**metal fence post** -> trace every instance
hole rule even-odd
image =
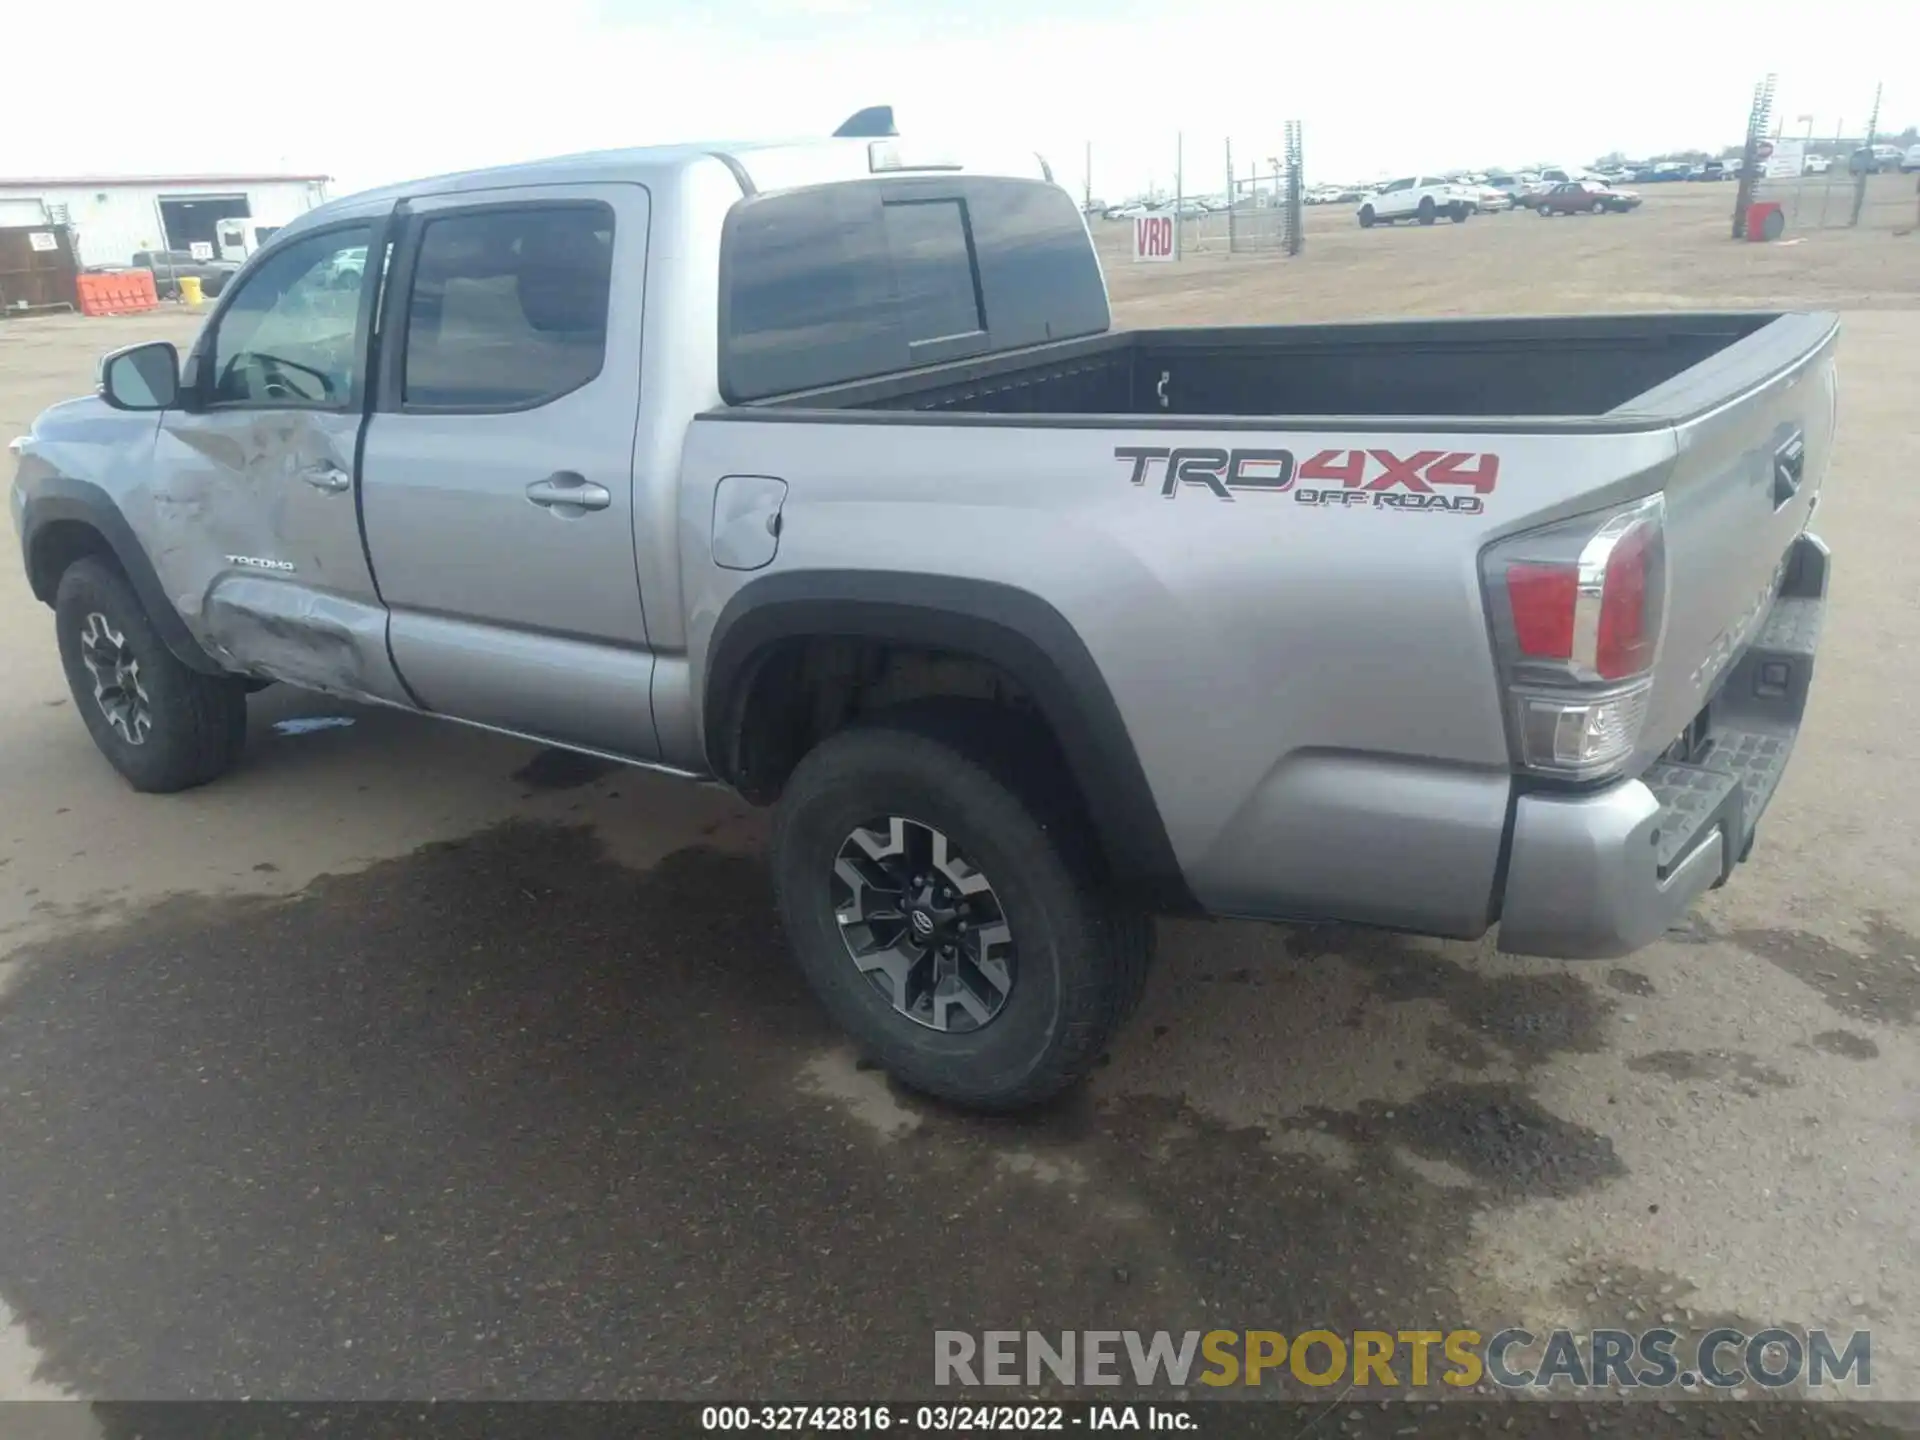
[[[1883,86],[1877,85],[1873,105],[1868,122],[1861,152],[1865,157],[1861,172],[1855,176],[1854,198],[1848,223],[1850,229],[1858,226],[1865,201],[1869,182],[1878,167],[1872,154],[1877,137],[1877,125]]]

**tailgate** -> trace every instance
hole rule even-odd
[[[1686,760],[1701,748],[1706,709],[1763,630],[1770,646],[1779,640],[1810,669],[1820,602],[1808,577],[1795,577],[1782,596],[1791,551],[1797,565],[1805,547],[1795,547],[1816,506],[1833,438],[1836,398],[1834,356],[1838,320],[1824,313],[1782,316],[1622,409],[1671,413],[1678,447],[1665,488],[1668,592],[1664,630],[1636,769],[1668,754]],[[1788,673],[1769,668],[1764,685],[1797,691],[1790,721],[1796,724],[1807,678],[1788,663]],[[1790,743],[1791,727],[1782,713],[1775,723],[1761,716],[1760,735],[1785,725]],[[1770,794],[1774,777],[1753,776],[1747,789]],[[1764,751],[1769,747],[1743,740],[1719,748]]]

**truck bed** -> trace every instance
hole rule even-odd
[[[746,408],[912,412],[929,418],[959,414],[1018,416],[1254,416],[1454,419],[1486,429],[1488,421],[1590,420],[1615,415],[1642,423],[1664,410],[1670,420],[1725,398],[1733,376],[1707,363],[1739,347],[1737,371],[1762,376],[1805,349],[1810,334],[1831,324],[1825,317],[1760,313],[1687,314],[1394,321],[1316,325],[1119,331],[776,397]]]

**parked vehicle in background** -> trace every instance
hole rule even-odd
[[[1810,154],[1805,157],[1803,173],[1810,174],[1824,174],[1830,171],[1832,164],[1832,158],[1823,154]]]
[[[1692,168],[1687,162],[1658,162],[1649,171],[1637,176],[1634,183],[1662,183],[1683,181],[1690,175]]]
[[[1477,208],[1477,194],[1437,177],[1417,176],[1393,180],[1359,206],[1356,217],[1362,228],[1411,219],[1429,226],[1442,216],[1462,224]]]
[[[1908,148],[1902,159],[1901,166],[1902,172],[1920,171],[1920,143]]]
[[[1339,187],[1331,185],[1316,185],[1305,192],[1305,200],[1307,204],[1318,205],[1340,202],[1348,194]]]
[[[1498,922],[1504,950],[1566,959],[1619,956],[1652,942],[1742,862],[1790,754],[1813,672],[1829,552],[1807,529],[1834,445],[1834,316],[1676,313],[1117,332],[1085,220],[1029,152],[982,158],[848,139],[761,147],[620,150],[403,184],[334,202],[295,219],[254,258],[181,358],[164,340],[108,356],[97,394],[51,406],[18,441],[11,509],[32,594],[45,603],[79,722],[134,789],[172,792],[213,781],[240,759],[251,689],[273,682],[453,720],[726,786],[773,811],[767,864],[798,970],[863,1054],[913,1088],[997,1110],[1040,1102],[1092,1070],[1144,992],[1158,910],[1368,924],[1472,940]],[[677,1017],[725,1035],[726,1015]]]
[[[1487,183],[1465,184],[1458,187],[1472,195],[1478,212],[1496,213],[1515,209],[1515,198],[1512,190]]]
[[[227,282],[241,268],[238,262],[217,260],[199,261],[187,250],[135,251],[128,268],[149,270],[153,273],[157,296],[163,299],[179,299],[181,292],[178,280],[184,277],[199,278],[204,296],[214,298],[221,294]]]
[[[1849,157],[1849,173],[1888,173],[1901,170],[1907,153],[1889,143],[1857,148]]]
[[[1624,212],[1638,207],[1643,199],[1633,191],[1616,189],[1596,180],[1582,180],[1558,185],[1537,200],[1534,208],[1544,217],[1558,214]]]
[[[1555,187],[1584,177],[1587,172],[1554,167],[1541,170],[1516,199],[1518,205],[1530,208],[1544,195]]]
[[[1694,165],[1687,178],[1692,181],[1717,181],[1727,178],[1727,170],[1725,162],[1718,160],[1710,160]]]
[[[247,217],[229,217],[216,221],[215,257],[219,260],[241,265],[281,227],[277,224],[259,223]]]

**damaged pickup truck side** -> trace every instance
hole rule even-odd
[[[973,166],[892,138],[608,153],[423,181],[330,203],[280,230],[234,280],[186,358],[155,342],[107,358],[98,395],[52,407],[21,440],[12,505],[34,594],[47,603],[75,701],[102,753],[139,790],[172,791],[214,780],[241,754],[249,689],[278,681],[723,783],[777,812],[770,864],[788,940],[821,1001],[867,1053],[907,1083],[979,1107],[1031,1104],[1082,1076],[1142,994],[1156,911],[1349,922],[1469,939],[1497,924],[1506,950],[1566,958],[1620,955],[1652,940],[1745,857],[1801,725],[1828,583],[1828,549],[1809,531],[1835,428],[1834,317],[1814,314],[1671,314],[1115,332],[1095,248],[1072,200],[1031,156]]]

